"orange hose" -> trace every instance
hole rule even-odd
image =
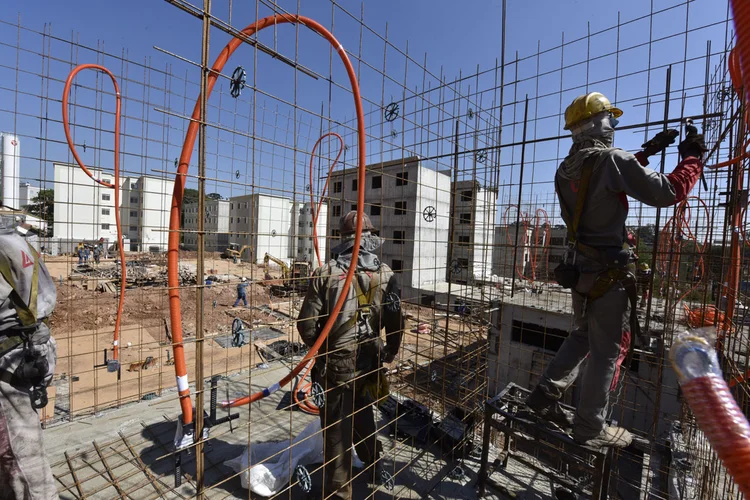
[[[179,259],[180,219],[186,176],[190,160],[197,136],[200,123],[200,109],[201,95],[196,102],[181,154],[175,181],[170,216],[168,255],[168,278],[170,315],[177,382],[184,424],[192,423],[193,417],[184,351],[180,304],[180,294],[178,269]],[[358,131],[358,183],[364,186],[366,150],[365,123],[360,91],[355,71],[342,45],[325,27],[310,18],[288,14],[277,14],[260,19],[242,30],[243,35],[250,37],[262,29],[288,23],[300,23],[321,35],[338,51],[349,77],[357,115]],[[347,298],[346,294],[342,294],[334,306],[317,340],[303,359],[291,372],[276,384],[254,394],[231,401],[222,402],[222,407],[234,407],[258,401],[289,383],[315,355],[325,340]],[[220,53],[213,65],[208,77],[206,92],[208,99],[220,73],[230,57],[243,42],[238,38],[233,38]],[[357,261],[361,239],[364,198],[364,188],[358,192],[358,213],[352,258],[353,263]],[[350,287],[356,266],[351,266],[345,278],[343,289]]]
[[[62,121],[67,143],[74,158],[80,167],[92,180],[103,186],[114,190],[115,217],[119,252],[121,265],[121,274],[120,293],[113,335],[113,360],[119,360],[119,336],[124,305],[126,285],[126,265],[120,217],[119,161],[120,153],[120,130],[121,108],[121,93],[115,76],[105,67],[94,64],[82,64],[73,69],[68,76],[63,90],[62,107]],[[114,185],[95,178],[91,172],[84,164],[77,152],[71,136],[68,111],[70,90],[73,81],[77,74],[85,69],[91,69],[103,72],[110,77],[114,87],[116,99],[115,121],[114,128]]]
[[[292,393],[293,400],[303,412],[312,415],[319,415],[320,409],[308,398],[312,390],[312,382],[308,382],[301,385],[315,364],[314,358],[313,360],[308,366],[305,371],[301,376],[300,382],[293,388]],[[301,401],[299,401],[298,392],[302,392],[305,394],[305,398]]]
[[[322,265],[319,248],[317,234],[317,223],[319,214],[328,186],[331,173],[338,161],[344,149],[344,142],[340,135],[332,131],[321,136],[316,142],[312,149],[309,166],[310,196],[311,207],[313,218],[312,236],[316,257],[318,262],[318,266]],[[317,148],[324,138],[330,136],[338,138],[340,142],[340,148],[336,157],[330,166],[326,178],[324,186],[320,195],[318,203],[316,208],[314,200],[313,173],[313,162],[315,157],[315,153]]]
[[[715,374],[698,377],[680,384],[685,398],[694,414],[698,424],[709,440],[712,446],[739,488],[746,498],[750,496],[750,427],[747,420],[738,406],[724,380]]]

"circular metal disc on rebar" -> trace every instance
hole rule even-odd
[[[427,206],[423,211],[423,217],[425,221],[429,222],[433,222],[436,218],[437,214],[435,207],[431,206]]]
[[[391,122],[395,120],[399,115],[400,109],[399,104],[395,102],[392,102],[386,106],[384,112],[384,117],[386,121]]]

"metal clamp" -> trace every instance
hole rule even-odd
[[[488,154],[486,149],[480,149],[482,150],[478,150],[475,154],[475,158],[478,163],[484,163],[487,159]]]

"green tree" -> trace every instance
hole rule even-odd
[[[206,195],[206,199],[216,200],[220,200],[223,199],[222,195],[221,195],[218,193],[210,193]]]
[[[196,203],[198,199],[199,194],[197,189],[186,188],[184,191],[183,200],[183,204]]]
[[[35,197],[31,199],[31,203],[23,207],[28,213],[44,220],[50,225],[53,223],[54,217],[54,189],[41,189]]]

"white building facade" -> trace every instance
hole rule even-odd
[[[400,274],[403,288],[416,290],[423,286],[445,281],[447,265],[450,200],[450,178],[416,156],[367,166],[365,185],[365,209],[378,233],[386,241],[377,251],[379,259]],[[328,222],[331,248],[340,242],[338,223],[341,216],[356,208],[359,188],[357,168],[332,172],[329,184],[330,192]]]
[[[453,282],[472,283],[475,279],[480,280],[488,279],[492,273],[494,220],[496,213],[496,193],[483,187],[478,181],[460,181],[451,185],[455,198],[455,213],[453,217],[452,237],[450,242],[451,248],[451,259],[447,271]]]
[[[34,186],[27,182],[21,182],[19,188],[19,207],[17,208],[22,208],[34,202],[33,201],[38,195],[40,191],[40,187]]]
[[[91,179],[76,165],[54,163],[54,212],[53,239],[73,242],[98,240],[102,238],[111,244],[117,240],[115,211],[119,209],[125,250],[130,251],[163,251],[167,250],[169,215],[173,183],[166,179],[149,176],[120,176],[120,206],[116,208],[114,190],[101,185]],[[110,183],[114,183],[114,175],[99,168],[89,168],[95,178]]]

